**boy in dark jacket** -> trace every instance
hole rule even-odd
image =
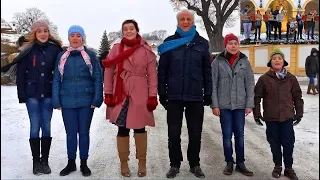
[[[302,98],[302,93],[298,82],[295,76],[288,72],[283,68],[289,64],[284,60],[284,55],[279,49],[275,49],[270,56],[270,60],[267,65],[271,69],[260,77],[255,87],[255,99],[254,97],[255,107],[253,112],[255,120],[258,125],[263,126],[261,121],[265,121],[267,127],[266,132],[267,139],[270,144],[273,160],[275,166],[272,172],[272,176],[278,179],[281,175],[282,167],[282,158],[283,156],[285,166],[284,175],[292,180],[297,180],[298,178],[292,166],[293,162],[293,151],[295,138],[293,126],[297,125],[301,120],[303,116],[303,108],[304,102]],[[261,99],[263,99],[263,116],[261,115],[260,106]],[[281,145],[283,149],[283,153],[282,154]]]

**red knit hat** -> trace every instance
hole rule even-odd
[[[224,39],[224,47],[227,47],[225,46],[229,43],[228,42],[232,40],[237,40],[235,41],[239,42],[238,37],[236,36],[232,33],[228,34],[227,34]]]

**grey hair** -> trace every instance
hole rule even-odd
[[[195,18],[195,13],[194,12],[187,9],[185,9],[180,11],[179,11],[176,16],[177,22],[179,21],[179,16],[183,13],[187,12],[191,14],[194,22]]]

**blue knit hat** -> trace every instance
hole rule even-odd
[[[69,28],[68,33],[68,37],[73,33],[79,33],[82,37],[83,40],[85,36],[84,30],[81,26],[77,25],[73,25]]]

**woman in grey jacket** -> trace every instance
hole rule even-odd
[[[254,107],[254,76],[249,62],[247,56],[240,52],[239,51],[239,39],[233,34],[226,35],[224,40],[225,50],[219,55],[215,59],[212,64],[212,80],[213,84],[212,99],[212,104],[213,114],[219,117],[221,125],[223,137],[223,143],[225,160],[227,164],[223,172],[226,175],[232,175],[234,160],[232,156],[233,152],[232,145],[232,134],[236,135],[235,136],[236,164],[236,171],[248,176],[252,176],[254,173],[247,169],[244,163],[244,132],[245,116],[252,112],[252,108]]]

